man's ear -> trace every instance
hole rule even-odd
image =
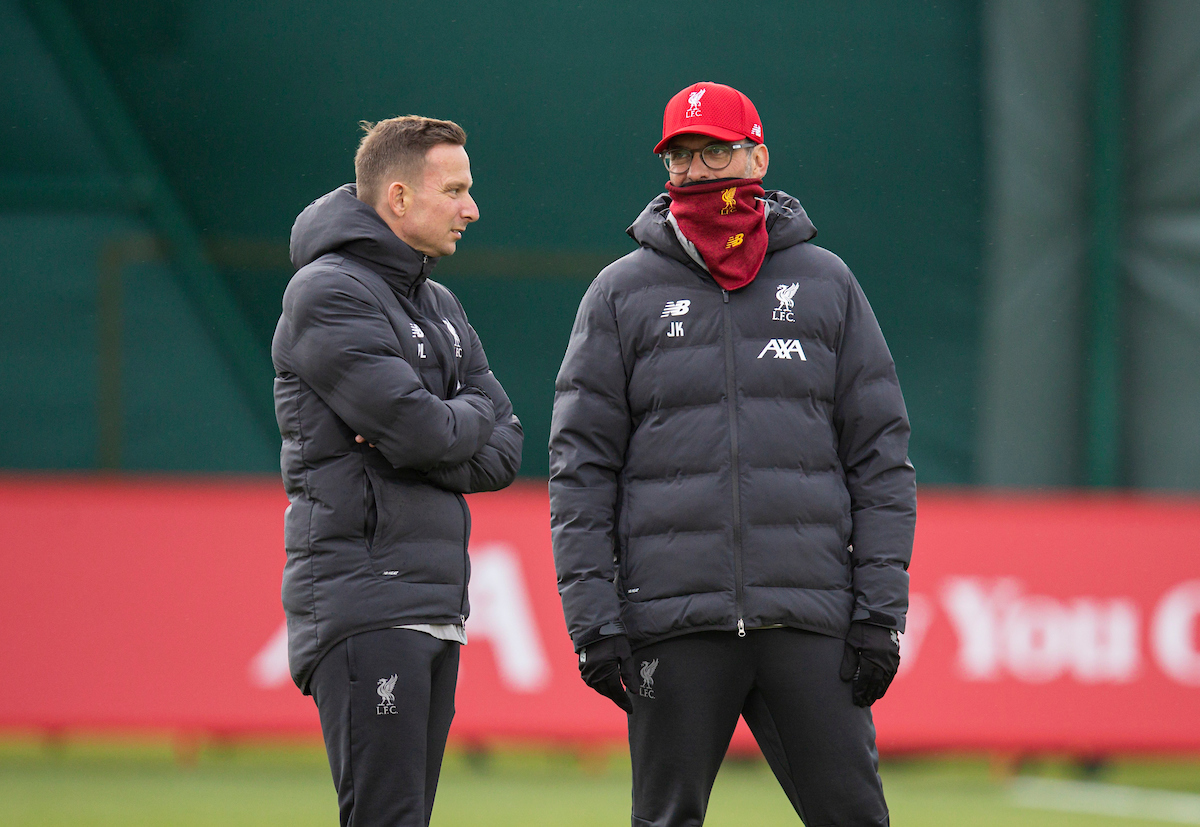
[[[410,207],[413,197],[412,188],[400,181],[392,181],[385,192],[385,212],[398,218],[402,218]]]
[[[751,157],[751,174],[749,177],[762,179],[765,175],[769,164],[769,151],[765,145],[758,145],[752,150]]]

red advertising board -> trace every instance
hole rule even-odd
[[[1125,750],[1200,749],[1200,500],[1115,496],[1006,496],[924,491],[920,499],[909,627],[902,642],[902,671],[875,711],[880,749],[982,748],[1100,753]],[[277,480],[114,479],[0,476],[0,566],[0,728],[152,730],[239,734],[318,731],[315,708],[289,681],[279,595],[284,497]],[[470,497],[473,514],[470,643],[463,650],[453,737],[461,741],[521,740],[616,741],[624,737],[624,715],[580,682],[558,602],[549,538],[545,485],[524,482],[504,492]],[[744,726],[736,737],[739,747],[752,745]]]
[[[1052,749],[1098,753],[1119,750],[1198,749],[1200,736],[1200,502],[1107,496],[1001,497],[931,495],[920,498],[917,535],[911,574],[909,628],[902,645],[902,670],[876,714],[881,746],[912,748],[974,746]]]

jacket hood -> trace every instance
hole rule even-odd
[[[768,233],[768,253],[810,240],[815,237],[817,231],[798,200],[785,192],[777,190],[769,190],[764,194],[767,212],[766,225]],[[667,193],[662,193],[647,205],[627,230],[628,234],[639,244],[686,263],[691,261],[667,219],[671,199]]]
[[[427,276],[438,259],[420,253],[397,237],[373,208],[357,198],[355,184],[346,184],[314,201],[303,210],[293,225],[290,242],[290,256],[293,266],[298,269],[331,252],[339,252],[362,262],[384,277],[394,286],[407,293]]]

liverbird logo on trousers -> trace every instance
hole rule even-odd
[[[700,89],[689,94],[688,99],[689,107],[684,116],[690,118],[700,116],[700,106],[701,100],[707,89]]]
[[[377,705],[377,715],[398,714],[395,705],[394,688],[397,681],[398,675],[394,673],[390,678],[380,678],[377,682],[377,692],[381,699],[381,703]]]
[[[794,306],[794,297],[798,289],[798,283],[794,283],[790,285],[779,285],[776,293],[776,297],[779,304],[774,310],[772,316],[772,320],[794,322],[795,320],[792,310]]]
[[[649,699],[654,699],[653,683],[654,684],[653,676],[659,662],[657,658],[652,661],[643,661],[640,668],[640,674],[642,679],[642,683],[638,694]]]

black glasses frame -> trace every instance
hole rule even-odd
[[[726,168],[732,163],[733,151],[743,148],[753,147],[759,145],[754,142],[727,143],[722,142],[714,142],[698,150],[702,161],[706,167],[714,171],[718,171]],[[674,173],[683,172],[690,168],[694,156],[698,151],[679,147],[666,149],[658,154],[668,171]],[[706,155],[710,149],[715,147],[725,147],[731,150],[728,161],[720,166],[713,166]],[[678,162],[673,165],[672,160]]]

